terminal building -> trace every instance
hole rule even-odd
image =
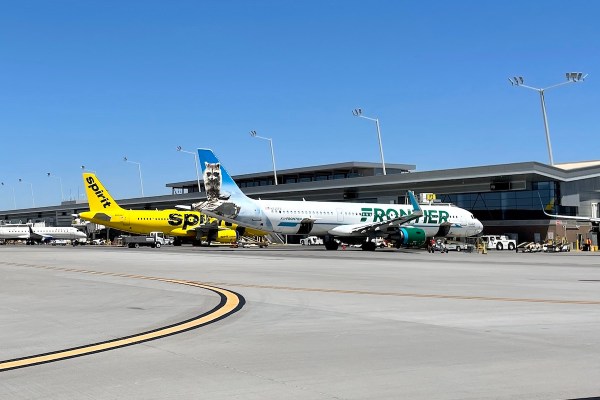
[[[412,190],[418,194],[434,194],[429,201],[454,204],[472,212],[484,225],[483,234],[506,234],[520,243],[525,241],[564,240],[576,244],[589,237],[594,246],[598,246],[597,227],[588,222],[551,218],[544,214],[543,209],[552,214],[589,217],[598,217],[600,198],[600,161],[547,165],[536,161],[418,172],[415,165],[386,164],[386,176],[382,172],[381,164],[366,162],[349,162],[305,167],[277,171],[277,185],[272,171],[232,176],[248,197],[266,199],[326,201],[402,204],[407,203],[406,192]],[[55,206],[0,211],[0,223],[44,222],[51,226],[68,226],[72,224],[73,215],[88,209],[87,202],[67,201]],[[122,207],[134,209],[152,209],[173,208],[177,205],[187,205],[205,199],[203,183],[191,180],[165,184],[172,190],[170,195],[123,199],[116,199]],[[300,240],[292,238],[291,242]]]

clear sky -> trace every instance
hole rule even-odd
[[[600,61],[600,2],[590,1],[311,1],[256,0],[248,1],[4,1],[0,10],[0,134],[1,140],[0,210],[13,209],[13,188],[18,209],[32,206],[32,187],[36,206],[60,203],[60,180],[47,177],[47,172],[61,179],[66,198],[82,196],[81,165],[95,172],[117,198],[136,197],[141,193],[137,165],[123,162],[123,156],[141,163],[145,195],[169,194],[165,183],[195,179],[194,156],[176,151],[178,145],[191,152],[200,147],[212,148],[233,175],[272,170],[269,142],[250,137],[250,130],[273,139],[277,169],[350,161],[380,162],[375,123],[352,116],[352,109],[362,107],[365,116],[380,118],[385,162],[416,164],[418,171],[528,161],[549,162],[538,92],[511,86],[506,78],[520,74],[531,87],[547,87],[565,80],[565,72],[580,71],[590,74],[585,82],[561,86],[545,93],[555,163],[600,159],[599,117]]]

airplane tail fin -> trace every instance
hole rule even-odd
[[[86,172],[84,172],[83,175],[84,184],[89,205],[90,211],[107,210],[113,210],[121,208],[102,184],[95,174]]]
[[[410,202],[413,207],[413,212],[416,213],[420,213],[422,216],[423,212],[418,202],[415,197],[414,192],[409,190],[408,193],[409,198]]]
[[[230,200],[246,198],[246,195],[242,192],[215,155],[212,150],[199,148],[198,153],[201,166],[203,179],[207,197],[207,200]]]

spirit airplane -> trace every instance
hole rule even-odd
[[[174,209],[158,210],[128,210],[120,207],[94,173],[84,173],[83,178],[90,210],[77,214],[78,218],[123,231],[138,234],[147,234],[157,231],[175,237],[173,245],[179,246],[184,241],[191,241],[194,245],[198,245],[203,241],[209,242],[230,243],[237,242],[239,235],[262,236],[266,233],[240,227],[210,218],[195,211],[182,211]]]

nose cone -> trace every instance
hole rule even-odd
[[[476,235],[480,234],[483,230],[483,224],[478,220],[476,220],[476,224],[475,229],[476,227],[476,231],[475,235]]]

